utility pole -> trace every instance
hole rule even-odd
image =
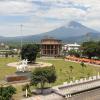
[[[22,31],[23,25],[21,23],[20,27],[21,37],[21,48],[22,50],[23,42],[22,35]]]
[[[22,31],[23,28],[23,25],[21,23],[20,28],[21,39],[20,42],[20,61],[21,59],[21,51],[23,46],[23,42],[22,33],[23,29]]]

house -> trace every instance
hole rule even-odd
[[[77,51],[79,49],[80,45],[76,43],[72,44],[66,44],[61,48],[65,51],[76,50]]]
[[[41,47],[41,54],[42,56],[55,57],[60,56],[60,53],[62,44],[61,40],[56,39],[52,38],[45,38],[41,40],[41,45],[40,43]]]

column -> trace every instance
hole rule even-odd
[[[53,54],[55,57],[55,45],[53,45]]]
[[[60,55],[60,46],[58,44],[58,55]]]
[[[50,54],[52,57],[52,53],[51,50],[52,52],[52,47],[51,49],[52,45],[50,45]]]
[[[43,55],[43,45],[41,43],[41,55]]]
[[[45,46],[46,53],[46,57],[48,54],[48,52],[47,45],[45,45],[46,47]]]

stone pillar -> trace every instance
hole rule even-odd
[[[50,56],[52,56],[51,51],[51,44],[50,47]]]
[[[44,55],[46,55],[46,45],[44,45]]]
[[[44,49],[45,51],[44,45],[42,45],[42,55],[44,55]]]
[[[55,57],[55,45],[53,45],[53,54]]]
[[[46,46],[46,56],[48,56],[48,52],[47,45]]]
[[[59,57],[59,45],[57,45],[57,54]]]
[[[43,44],[41,47],[41,55],[43,55]]]

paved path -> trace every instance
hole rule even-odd
[[[25,99],[22,100],[100,100],[100,83],[100,78],[96,79],[98,80],[90,80],[83,83],[82,81],[82,83],[70,85],[64,86],[59,87],[55,92],[56,93],[54,93],[47,95],[40,95]],[[88,90],[89,91],[89,89],[97,88],[95,87],[99,87],[98,89],[91,90],[90,92],[82,92],[83,91],[88,89]],[[70,94],[74,94],[74,95],[71,96],[73,97],[67,98],[62,97],[64,96],[68,97],[69,93]],[[81,92],[81,93],[80,95],[79,93],[75,95],[75,94],[73,93],[78,93],[76,92]],[[55,88],[56,90],[56,87]]]
[[[71,98],[66,99],[62,97],[55,94],[52,94],[43,96],[39,95],[41,96],[30,97],[32,98],[22,99],[23,100],[100,100],[100,88],[93,90],[82,93],[76,95],[71,97]]]
[[[29,98],[25,99],[21,99],[24,100],[66,100],[66,99],[56,94],[52,93],[53,94],[45,95],[40,95]]]
[[[76,95],[72,97],[67,99],[68,100],[100,100],[100,88],[93,90],[79,94]]]
[[[48,67],[53,65],[51,63],[41,62],[37,62],[34,64],[29,64],[26,66],[30,69],[31,68],[43,67],[47,67],[48,65]],[[21,62],[11,62],[13,63],[8,63],[7,66],[11,67],[15,67],[16,68],[21,65],[22,65]]]
[[[96,89],[86,92],[83,92],[79,94],[73,95],[71,95],[73,96],[69,98],[65,98],[55,93],[54,93],[47,95],[40,95],[25,99],[21,99],[24,100],[100,100],[100,88]],[[89,88],[96,86],[99,86],[100,84],[100,80],[95,80],[92,82],[87,82],[86,84],[82,84],[74,86],[70,86],[65,88],[60,89],[60,91],[59,92],[66,95],[66,93],[71,93],[75,92]]]

